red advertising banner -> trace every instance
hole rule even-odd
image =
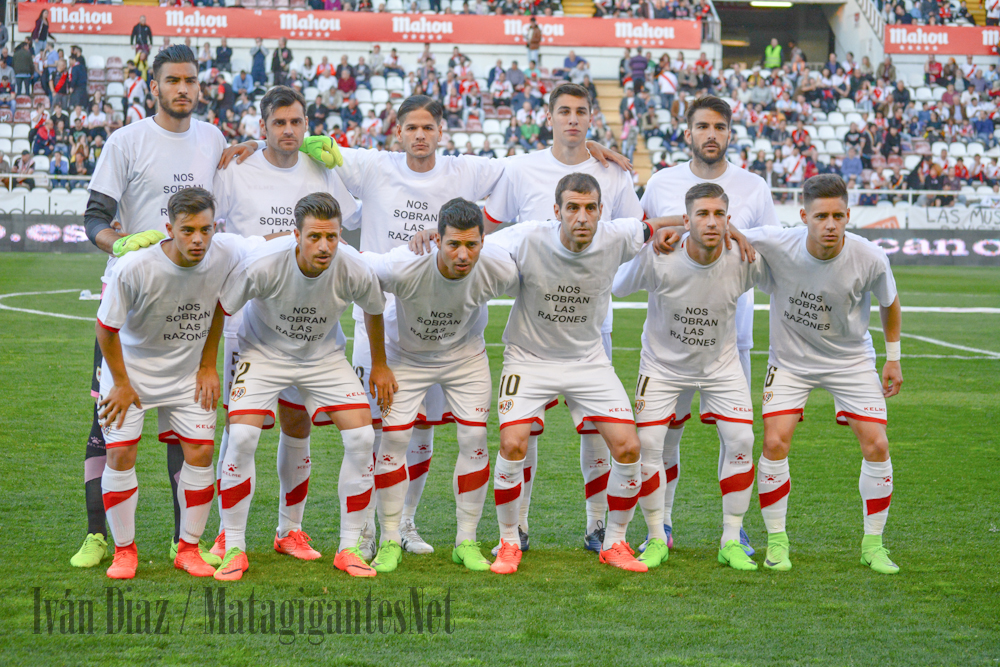
[[[965,26],[959,27],[899,25],[887,25],[885,31],[884,47],[885,53],[894,54],[990,55],[997,55],[997,47],[1000,42],[1000,28],[996,27]]]
[[[21,2],[19,6],[19,31],[30,33],[39,14],[44,8],[50,11],[50,31],[60,40],[64,35],[101,33],[128,36],[141,15],[145,15],[155,37],[210,37],[251,38],[255,37],[393,43],[418,42],[524,45],[529,20],[520,16],[500,16],[440,15],[227,8],[176,8],[140,6],[72,5]],[[578,17],[537,17],[543,36],[543,45],[577,47],[637,47],[683,49],[698,49],[701,45],[701,22],[680,20],[625,20]]]

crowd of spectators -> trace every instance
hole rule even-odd
[[[399,11],[410,13],[430,12],[452,14],[551,15],[562,10],[559,0],[469,0],[456,6],[449,0],[369,0],[211,0],[160,0],[160,6],[197,6],[206,7],[219,6],[255,8],[307,8],[315,10],[376,12]]]
[[[975,25],[975,19],[969,11],[966,0],[896,0],[890,1],[878,0],[879,7],[887,24],[920,25]],[[1000,6],[990,9],[990,0],[984,3],[988,15],[995,14],[994,18],[1000,16]]]

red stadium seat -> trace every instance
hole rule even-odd
[[[508,119],[513,116],[513,112],[511,108],[506,106],[502,106],[497,108],[497,117],[503,119]]]
[[[107,84],[102,82],[88,81],[88,94],[92,96],[99,90],[102,94],[106,94]]]
[[[913,140],[913,152],[922,155],[931,155],[931,147],[929,142],[925,140],[919,139]]]
[[[101,69],[88,69],[88,81],[97,81],[101,82],[106,81],[106,75],[105,70]]]
[[[42,87],[40,82],[34,82],[32,89],[32,95],[41,95],[45,93],[44,89]]]
[[[44,95],[36,95],[33,99],[33,106],[37,106],[38,104],[42,105],[43,109],[49,109],[50,105],[50,101],[48,97]]]
[[[872,157],[871,161],[872,169],[876,170],[880,170],[886,167],[887,163],[885,158],[882,156],[877,154]]]
[[[0,108],[0,122],[9,123],[13,122],[13,115],[9,109],[10,108]]]
[[[32,98],[26,95],[17,95],[15,99],[17,108],[32,108]]]
[[[14,113],[13,120],[16,123],[30,123],[31,117],[31,113],[30,109],[19,109]]]
[[[889,167],[896,167],[903,168],[905,163],[903,157],[898,155],[893,154],[889,156],[887,163]]]
[[[117,56],[111,56],[106,59],[106,68],[123,68],[123,62],[121,58]]]
[[[120,68],[112,68],[108,67],[106,71],[106,80],[109,82],[123,82],[124,78],[123,69],[119,67]]]

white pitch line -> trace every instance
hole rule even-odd
[[[953,349],[985,355],[992,359],[1000,359],[1000,352],[998,352],[954,344],[928,337],[906,333],[901,333],[902,337],[911,338],[936,345]],[[884,333],[882,329],[870,326],[870,330]]]
[[[87,321],[94,322],[97,318],[70,315],[8,306],[0,303],[0,310],[14,311],[66,319]],[[12,293],[0,295],[0,301],[6,298],[24,296],[30,296],[78,292],[81,290],[75,289],[66,289],[62,290],[58,290],[34,292]]]

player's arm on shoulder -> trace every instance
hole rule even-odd
[[[668,254],[674,251],[686,230],[683,224],[683,217],[680,218],[680,225],[676,224],[675,216],[661,216],[644,220],[650,231],[650,236],[647,240],[651,241],[656,254]]]
[[[92,189],[90,195],[84,217],[84,225],[88,239],[101,250],[109,254],[113,254],[115,242],[124,236],[112,228],[112,223],[117,212],[118,203],[114,198]]]
[[[422,255],[426,253],[430,253],[433,247],[439,243],[440,237],[436,228],[425,228],[415,233],[410,240],[407,246],[409,250],[417,255]]]
[[[219,307],[225,315],[231,315],[238,312],[246,303],[257,295],[252,275],[252,257],[247,256],[232,270],[226,278],[220,292]]]
[[[631,162],[627,157],[592,140],[587,140],[586,146],[592,157],[594,157],[602,166],[606,168],[612,163],[616,165],[621,169],[629,173],[633,172],[633,167]]]
[[[626,297],[638,291],[650,289],[648,279],[654,255],[652,245],[646,244],[634,258],[620,266],[616,274],[612,287],[612,294],[617,297]]]
[[[217,363],[218,349],[223,330],[225,313],[221,307],[217,304],[214,310],[212,322],[203,349],[198,371],[196,377],[196,386],[195,401],[200,403],[203,410],[210,411],[215,411],[221,393],[219,377],[217,370]]]
[[[236,164],[240,164],[258,150],[258,148],[262,149],[267,144],[263,141],[249,140],[234,146],[229,146],[223,150],[217,169],[226,169],[235,158]]]
[[[753,246],[746,236],[732,225],[728,225],[724,240],[727,249],[731,249],[733,240],[736,242],[742,259],[747,262],[753,262],[756,258],[756,252]]]

